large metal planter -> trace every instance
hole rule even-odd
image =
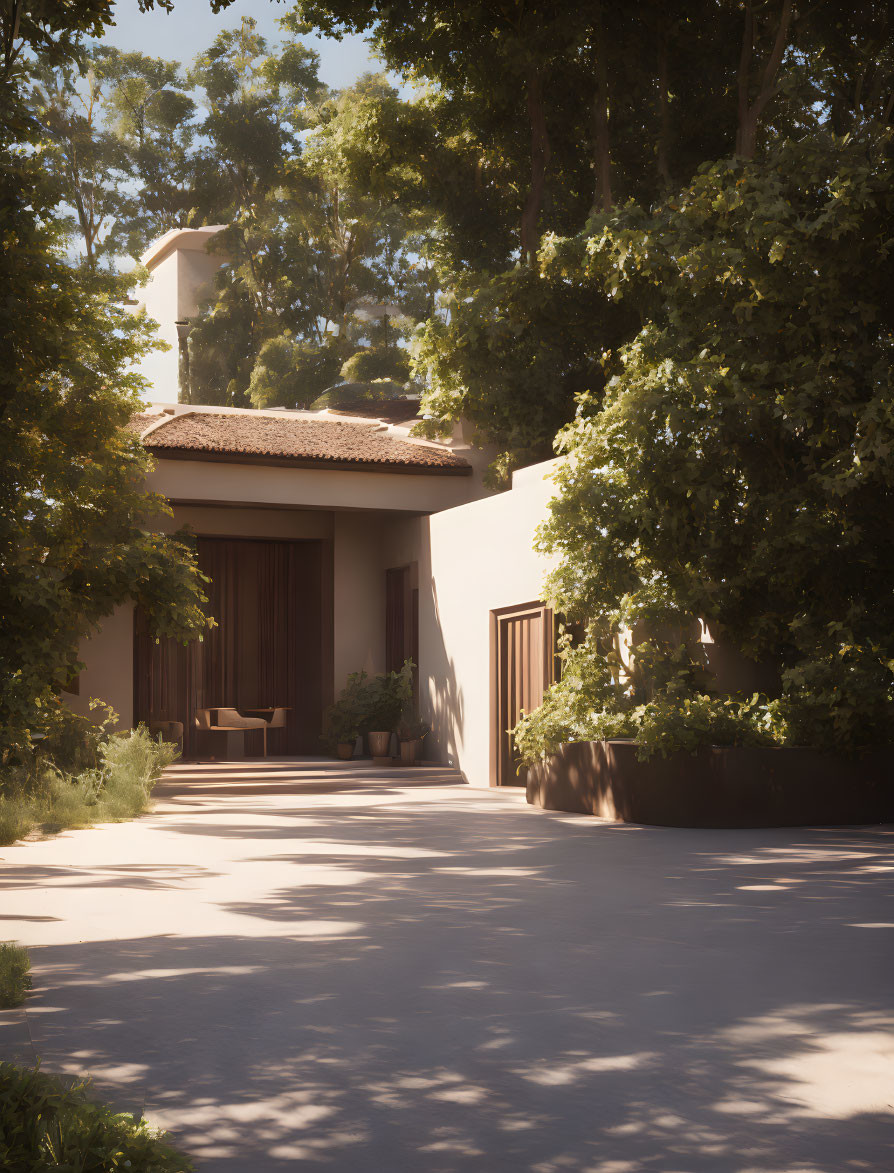
[[[708,747],[693,755],[656,756],[645,762],[638,760],[636,743],[624,741],[566,743],[555,755],[527,770],[527,802],[547,809],[591,814],[626,822],[685,827],[753,827],[894,822],[894,748],[877,751],[858,759],[832,757],[807,748]]]

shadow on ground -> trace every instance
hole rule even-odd
[[[173,776],[163,811],[144,823],[143,859],[114,858],[116,836],[107,835],[96,866],[5,869],[1,884],[78,887],[94,913],[109,883],[141,890],[140,900],[184,901],[168,931],[141,938],[139,924],[108,925],[107,937],[34,949],[37,989],[28,1010],[32,1036],[50,1068],[90,1071],[111,1094],[168,1125],[207,1172],[228,1173],[317,1167],[338,1171],[592,1170],[601,1173],[833,1173],[894,1168],[892,1044],[892,835],[891,829],[716,832],[626,827],[541,812],[427,777],[411,788],[399,777],[338,777],[276,780],[247,767],[214,784]],[[245,895],[214,888],[226,872],[245,877]]]

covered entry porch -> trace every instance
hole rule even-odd
[[[155,640],[143,612],[136,610],[134,626],[134,719],[153,729],[165,729],[181,736],[183,755],[187,760],[225,759],[275,754],[313,754],[321,751],[322,710],[332,694],[333,638],[332,543],[324,540],[202,536],[196,542],[198,564],[207,581],[208,609],[215,622],[202,639],[185,646],[171,639]],[[239,729],[239,721],[245,719],[256,727]]]

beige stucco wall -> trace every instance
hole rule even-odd
[[[417,562],[427,549],[427,519],[419,516],[409,518],[388,518],[383,528],[380,563],[382,570],[404,566]]]
[[[424,711],[430,716],[434,734],[426,752],[438,752],[442,759],[457,766],[471,785],[490,786],[491,736],[491,611],[533,601],[541,597],[543,578],[551,563],[533,550],[535,529],[547,514],[548,503],[554,492],[549,476],[558,461],[549,461],[516,473],[511,491],[430,516],[421,523],[428,532],[429,559],[420,564],[420,657],[423,673],[420,683]]]
[[[259,505],[281,505],[291,508],[315,508],[337,510],[387,510],[422,513],[449,508],[480,494],[472,476],[414,474],[327,469],[307,469],[264,465],[230,464],[222,462],[160,459],[148,479],[148,488],[178,502],[231,502],[242,506]]]
[[[334,518],[333,576],[334,604],[334,683],[336,696],[350,672],[364,670],[371,674],[384,671],[385,639],[385,582],[381,567],[382,521],[381,517],[352,513],[337,513]]]
[[[170,259],[176,259],[177,269],[177,319],[182,320],[195,316],[199,310],[200,297],[206,297],[211,293],[216,272],[228,258],[219,254],[207,252],[204,242],[200,242],[193,248],[178,248]],[[163,261],[159,267],[163,267],[169,261]]]
[[[120,728],[131,727],[133,719],[133,606],[127,605],[118,608],[103,622],[99,631],[91,638],[83,642],[79,651],[79,658],[86,665],[79,678],[79,691],[77,695],[64,693],[63,698],[75,712],[90,716],[89,702],[93,696],[111,705],[118,714]]]

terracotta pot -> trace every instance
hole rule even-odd
[[[368,741],[371,755],[375,758],[383,758],[390,756],[390,749],[391,731],[386,732],[378,731],[368,733]]]
[[[348,742],[344,743],[338,743],[336,750],[338,758],[344,760],[351,760],[354,752],[354,742]]]
[[[418,756],[420,743],[418,739],[401,741],[400,746],[400,754],[402,763],[406,765],[414,765]]]

